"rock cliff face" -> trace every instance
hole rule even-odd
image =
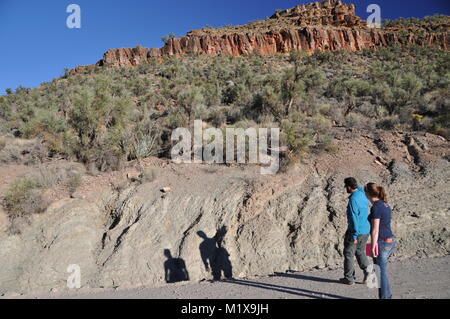
[[[365,27],[365,22],[355,15],[355,5],[351,4],[344,4],[339,0],[326,0],[322,2],[316,2],[305,5],[301,5],[281,11],[277,11],[270,19],[278,19],[289,18],[293,19],[292,24],[303,25],[311,25],[320,26],[318,25],[333,26],[360,27]]]
[[[401,32],[398,28],[384,29],[369,28],[365,21],[355,15],[355,5],[345,4],[338,0],[327,0],[322,2],[316,2],[277,12],[269,19],[254,22],[244,26],[228,27],[216,29],[206,28],[189,32],[184,38],[168,38],[165,46],[159,49],[149,49],[141,47],[117,49],[110,50],[105,53],[103,59],[98,62],[97,66],[135,66],[150,59],[160,59],[171,56],[180,56],[188,54],[208,54],[213,55],[224,54],[237,56],[251,54],[287,54],[293,51],[305,51],[309,53],[316,51],[341,50],[354,51],[398,44],[415,44],[423,46],[435,45],[448,50],[450,46],[450,37],[449,32],[434,32],[426,29],[419,33],[406,29]]]
[[[299,29],[289,29],[277,31],[272,31],[262,34],[238,34],[222,36],[189,36],[179,39],[172,39],[166,46],[161,49],[161,56],[182,55],[190,53],[221,54],[243,55],[252,53],[265,54],[288,53],[294,51],[304,51],[311,52],[315,51],[344,50],[353,51],[395,44],[403,44],[412,43],[421,45],[438,44],[447,49],[450,38],[446,35],[429,35],[423,40],[411,34],[407,39],[398,39],[396,33],[370,30],[344,29],[328,29],[316,27],[306,27]]]

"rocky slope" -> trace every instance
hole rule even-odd
[[[109,179],[106,173],[87,182],[70,198],[64,198],[52,204],[45,213],[33,216],[19,235],[8,235],[6,231],[0,232],[0,293],[11,292],[23,293],[66,289],[67,266],[75,263],[81,267],[82,287],[120,287],[156,286],[164,284],[165,250],[169,250],[174,258],[183,258],[192,281],[211,278],[202,261],[200,250],[205,239],[198,236],[204,231],[207,243],[219,243],[228,253],[220,263],[232,267],[233,276],[238,278],[253,275],[262,275],[280,272],[339,266],[342,261],[343,236],[346,226],[345,208],[347,195],[342,186],[343,177],[356,176],[361,183],[374,181],[387,186],[394,211],[394,230],[399,240],[395,258],[423,257],[447,255],[450,251],[450,213],[448,205],[450,176],[449,143],[444,139],[431,134],[378,133],[350,132],[344,130],[338,134],[339,152],[310,158],[287,171],[274,176],[261,176],[258,167],[236,166],[178,165],[155,159],[143,163],[157,172],[155,179],[144,183],[131,182],[121,188],[101,181]],[[162,192],[163,187],[170,187],[172,191]],[[123,171],[115,174],[127,174]]]
[[[450,43],[449,28],[450,20],[441,28],[423,28],[420,32],[408,28],[402,29],[397,28],[379,29],[369,28],[366,22],[355,15],[355,6],[351,4],[344,4],[339,0],[326,0],[296,7],[283,11],[279,11],[269,19],[253,22],[245,26],[227,27],[217,29],[206,28],[189,32],[186,36],[179,38],[171,37],[167,39],[165,46],[159,49],[142,47],[114,49],[108,50],[96,66],[135,66],[150,59],[160,59],[171,56],[180,56],[188,54],[208,54],[213,55],[224,54],[238,56],[252,54],[287,54],[293,51],[303,51],[307,52],[335,50],[347,50],[354,51],[398,44],[415,44],[423,46],[435,45],[448,50]],[[73,74],[94,66],[80,66],[72,71]],[[448,31],[440,32],[441,29]]]

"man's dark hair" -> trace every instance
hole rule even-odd
[[[347,186],[351,188],[352,189],[357,189],[358,185],[356,179],[352,177],[349,177],[344,180],[345,187],[346,186]]]

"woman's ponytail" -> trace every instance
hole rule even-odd
[[[386,203],[387,203],[388,199],[387,201],[387,195],[385,189],[383,187],[379,186],[378,188],[378,192],[379,196],[378,197]]]

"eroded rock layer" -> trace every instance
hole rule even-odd
[[[387,187],[389,202],[393,209],[393,230],[396,236],[397,245],[393,258],[427,257],[448,255],[450,251],[450,213],[448,204],[450,176],[449,143],[437,136],[419,134],[383,133],[376,136],[343,137],[339,142],[339,153],[322,155],[308,163],[300,163],[289,172],[272,176],[260,176],[258,167],[236,167],[170,164],[159,161],[148,164],[158,170],[157,179],[144,183],[131,183],[125,189],[111,188],[99,189],[97,179],[73,196],[54,203],[45,213],[33,217],[16,236],[0,231],[0,293],[12,292],[21,293],[67,289],[68,265],[78,265],[81,270],[81,286],[85,288],[118,288],[163,285],[167,278],[167,266],[181,258],[191,280],[212,279],[211,266],[227,269],[234,278],[327,267],[342,267],[343,237],[347,227],[346,214],[347,195],[343,187],[343,178],[354,175],[360,183],[375,182]]]

